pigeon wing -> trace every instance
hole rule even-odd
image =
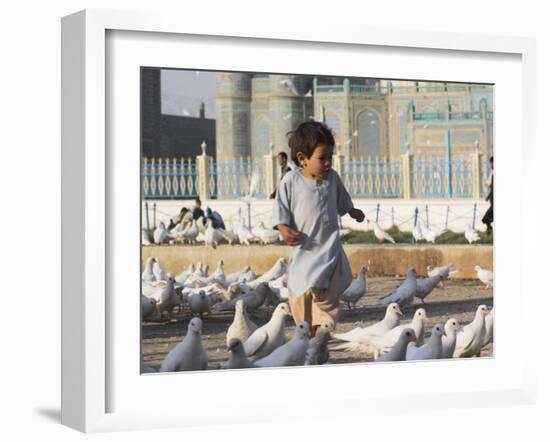
[[[258,330],[252,335],[251,335],[244,345],[247,356],[249,357],[257,355],[262,349],[268,341],[268,335],[266,330]]]

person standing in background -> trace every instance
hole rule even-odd
[[[493,156],[491,156],[489,160],[491,169],[489,177],[487,179],[487,183],[489,190],[487,196],[485,200],[489,202],[490,206],[484,215],[482,221],[486,226],[486,233],[491,234],[493,229],[492,224],[494,220],[493,215]]]
[[[286,153],[287,152],[279,152],[277,156],[278,163],[280,168],[280,180],[282,180],[284,176],[287,172],[291,171],[291,167],[288,164],[288,157]],[[274,199],[276,194],[276,188],[269,197],[270,199]]]

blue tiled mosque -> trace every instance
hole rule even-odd
[[[272,74],[228,73],[224,72],[216,74],[216,155],[219,161],[249,157],[256,162],[270,152],[288,151],[286,134],[303,121],[310,119],[325,122],[334,132],[338,150],[346,159],[373,158],[392,161],[407,151],[419,156],[445,156],[445,137],[448,132],[453,154],[471,153],[477,148],[486,158],[493,153],[492,127],[493,123],[493,86],[455,83],[383,80],[375,79]]]

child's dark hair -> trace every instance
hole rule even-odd
[[[326,124],[319,122],[309,121],[300,124],[296,130],[288,133],[289,139],[288,143],[291,151],[291,158],[297,166],[300,166],[297,155],[301,152],[308,158],[310,159],[316,147],[320,145],[325,145],[329,147],[335,147],[335,142],[334,137],[331,131]]]

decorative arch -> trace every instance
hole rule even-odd
[[[357,157],[379,157],[383,140],[383,129],[382,124],[383,120],[380,112],[373,108],[365,108],[357,114],[356,121],[356,127],[358,132],[357,141]]]

